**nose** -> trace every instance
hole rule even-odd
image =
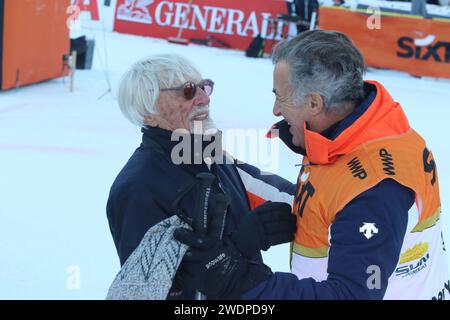
[[[199,105],[206,105],[210,103],[210,97],[200,88],[198,88],[194,98],[194,105],[198,106]]]
[[[278,117],[279,116],[281,116],[281,110],[277,101],[274,102],[273,110],[273,114]]]

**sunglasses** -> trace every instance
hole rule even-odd
[[[214,87],[214,83],[212,80],[208,79],[204,79],[204,80],[197,84],[191,81],[189,81],[180,86],[171,88],[166,88],[159,90],[162,91],[182,91],[183,95],[186,100],[190,100],[194,98],[198,87],[204,91],[208,97],[209,96],[211,95]]]

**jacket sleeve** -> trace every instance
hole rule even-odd
[[[265,201],[284,202],[292,205],[296,189],[296,184],[292,183],[285,179],[277,175],[267,172],[263,172],[259,169],[249,164],[237,161],[236,165],[237,170],[246,190],[250,205],[252,210]]]
[[[151,192],[142,188],[134,188],[131,186],[122,186],[111,191],[107,204],[107,215],[110,228],[119,258],[122,266],[128,257],[138,246],[146,232],[152,227],[169,216],[168,212],[151,196]]]
[[[395,270],[401,251],[402,244],[408,222],[408,211],[414,203],[414,192],[391,179],[386,179],[357,197],[353,200],[338,214],[330,229],[330,246],[328,258],[328,276],[325,281],[317,282],[310,278],[298,280],[294,274],[288,273],[275,273],[266,281],[243,294],[243,299],[382,299],[386,291],[388,280]],[[374,223],[379,231],[368,240],[358,229],[365,223]],[[371,276],[379,274],[379,282]]]

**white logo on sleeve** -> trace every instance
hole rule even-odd
[[[378,234],[378,229],[375,225],[375,223],[369,223],[365,222],[362,224],[364,225],[359,228],[359,232],[364,234],[363,235],[368,239],[370,239],[374,234]]]

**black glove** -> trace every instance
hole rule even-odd
[[[231,240],[242,254],[249,258],[253,257],[258,254],[262,250],[266,251],[272,246],[284,243],[291,242],[294,238],[296,230],[296,216],[291,213],[291,206],[286,203],[268,201],[260,205],[253,211],[245,215],[240,221],[235,231],[229,235]]]
[[[177,228],[174,233],[174,238],[190,247],[184,257],[180,268],[177,273],[178,279],[183,288],[187,288],[193,290],[197,290],[204,294],[210,299],[239,299],[243,293],[256,286],[270,277],[272,273],[270,269],[261,263],[250,262],[245,258],[241,254],[227,238],[223,240],[196,233],[184,228]]]

